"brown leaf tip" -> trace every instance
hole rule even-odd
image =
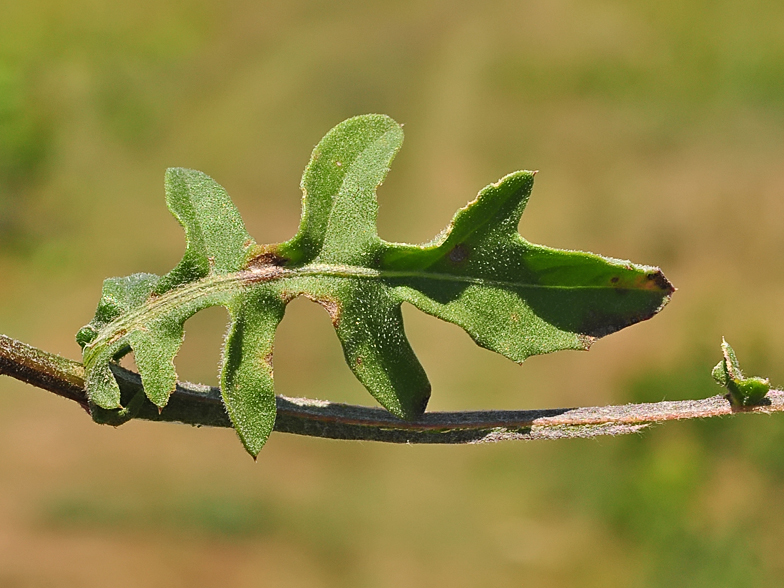
[[[666,293],[667,296],[671,295],[676,289],[670,281],[666,278],[661,270],[658,269],[647,274],[646,279],[653,287],[657,288]]]

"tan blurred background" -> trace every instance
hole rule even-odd
[[[166,166],[203,169],[229,190],[258,242],[276,242],[292,236],[299,220],[299,176],[315,143],[334,125],[352,115],[381,111],[406,124],[407,141],[380,193],[380,234],[388,240],[420,242],[430,239],[481,187],[516,169],[541,169],[521,230],[531,242],[586,250],[661,266],[679,290],[662,315],[599,342],[590,353],[564,352],[517,365],[476,347],[462,331],[406,307],[407,331],[433,382],[431,409],[530,408],[704,397],[720,392],[708,376],[725,334],[749,372],[784,382],[784,4],[771,0],[603,0],[361,2],[212,0],[101,2],[94,0],[0,0],[0,332],[77,360],[74,333],[92,317],[103,277],[170,270],[185,249],[182,231],[165,208],[162,183]],[[784,573],[784,415],[663,425],[637,438],[456,447],[390,446],[274,435],[255,464],[230,431],[134,422],[117,429],[95,425],[75,405],[4,377],[0,382],[0,587],[393,586],[778,586]],[[281,326],[275,353],[278,393],[370,404],[372,399],[350,375],[324,310],[306,301],[295,301]],[[225,313],[213,308],[188,321],[185,347],[177,362],[181,378],[215,384]]]

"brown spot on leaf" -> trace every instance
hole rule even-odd
[[[589,350],[592,345],[597,338],[592,336],[583,334],[578,334],[577,337],[580,344],[584,350]]]
[[[339,327],[340,320],[341,308],[338,301],[327,297],[317,298],[304,294],[303,295],[307,298],[317,303],[323,307],[329,315],[332,323],[335,328]]]
[[[264,356],[263,360],[265,364],[269,367],[270,374],[274,373],[273,372],[273,352],[271,351]]]
[[[279,255],[273,248],[265,248],[249,259],[245,267],[245,271],[248,283],[254,283],[272,280],[278,278],[286,271],[281,268],[290,260]]]
[[[249,260],[246,265],[246,269],[260,269],[271,266],[278,267],[284,266],[289,260],[281,256],[276,252],[272,250],[268,250],[260,253]]]
[[[610,281],[611,281],[612,284],[617,284],[619,281],[619,277],[617,276],[613,276]]]
[[[449,252],[447,256],[450,262],[455,264],[459,264],[467,260],[469,256],[470,252],[469,248],[465,244],[461,243],[453,247]]]
[[[363,362],[363,358],[361,356],[357,356],[355,362],[357,366],[361,366]]]
[[[340,310],[339,306],[336,301],[328,300],[318,300],[317,302],[323,306],[329,315],[333,326],[338,327],[340,320]]]

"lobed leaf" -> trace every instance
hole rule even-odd
[[[197,311],[212,305],[227,306],[231,318],[220,377],[225,407],[244,445],[253,456],[257,455],[274,426],[275,408],[272,362],[275,331],[290,300],[303,295],[322,305],[330,315],[350,369],[380,404],[401,418],[416,418],[425,411],[431,386],[405,335],[401,311],[403,301],[464,329],[478,344],[519,362],[532,355],[563,349],[587,349],[595,339],[655,315],[669,299],[674,289],[658,269],[586,253],[553,249],[527,243],[516,230],[533,186],[533,172],[516,172],[482,190],[475,201],[459,211],[445,231],[431,243],[414,245],[385,242],[376,234],[377,191],[404,139],[401,126],[381,114],[351,118],[331,130],[314,150],[302,179],[303,211],[298,234],[283,244],[258,246],[248,234],[226,192],[206,175],[191,170],[169,169],[166,179],[167,205],[185,229],[187,245],[182,261],[165,277],[144,274],[107,280],[94,320],[76,336],[83,349],[90,399],[102,421],[111,422],[105,411],[116,411],[115,423],[127,420],[109,364],[133,349],[148,398],[163,409],[177,379],[173,361],[182,342],[183,322]]]

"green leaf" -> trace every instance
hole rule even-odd
[[[718,384],[727,388],[729,392],[728,397],[731,403],[737,406],[752,406],[761,404],[771,387],[769,380],[758,377],[747,377],[743,375],[734,351],[730,345],[723,338],[722,345],[723,359],[712,369],[712,376]]]
[[[132,348],[149,398],[162,409],[176,382],[173,360],[182,342],[183,322],[199,310],[219,304],[228,308],[231,319],[222,368],[223,399],[229,415],[247,451],[256,456],[275,424],[272,360],[274,333],[289,300],[302,295],[322,305],[330,315],[349,367],[380,404],[401,418],[416,418],[425,411],[431,386],[404,333],[401,309],[403,301],[462,328],[480,345],[520,363],[529,356],[564,349],[587,349],[595,339],[655,315],[668,301],[674,289],[658,269],[586,253],[553,249],[527,243],[516,230],[533,185],[533,172],[516,172],[482,190],[476,200],[458,212],[445,231],[429,244],[414,245],[385,242],[378,237],[376,192],[403,140],[402,128],[390,118],[376,114],[351,118],[331,130],[314,150],[302,179],[303,209],[299,231],[289,242],[259,247],[246,232],[239,215],[224,190],[204,174],[189,170],[168,170],[166,182],[167,204],[186,231],[187,247],[181,263],[162,278],[145,274],[106,281],[95,319],[76,336],[83,348],[90,398],[106,422],[105,410],[117,411],[116,423],[126,418],[109,364]]]
[[[231,321],[226,341],[221,378],[222,397],[227,411],[242,442],[249,453],[257,455],[274,427],[276,406],[273,384],[273,342],[276,329],[285,312],[285,303],[272,288],[260,288],[245,295],[238,295],[229,305]]]
[[[207,175],[197,171],[174,168],[167,170],[165,182],[166,201],[169,208],[185,230],[187,246],[182,261],[162,280],[155,293],[161,294],[183,284],[203,278],[211,274],[224,275],[239,271],[243,266],[249,251],[256,243],[247,232],[239,214],[225,190]]]
[[[297,236],[280,247],[281,255],[298,264],[310,263],[366,265],[381,245],[376,229],[377,205],[375,190],[383,182],[392,160],[402,145],[403,137],[402,128],[389,117],[378,115],[369,115],[349,119],[331,130],[315,148],[301,182],[303,194],[301,223]]]
[[[587,349],[595,339],[651,317],[668,301],[673,289],[659,269],[601,257],[593,254],[553,249],[530,244],[517,233],[517,225],[531,192],[534,176],[533,172],[516,172],[485,188],[475,201],[459,211],[448,228],[436,242],[425,246],[389,245],[384,253],[384,266],[401,277],[393,281],[403,298],[427,313],[461,326],[478,344],[520,363],[529,356],[564,349]]]

